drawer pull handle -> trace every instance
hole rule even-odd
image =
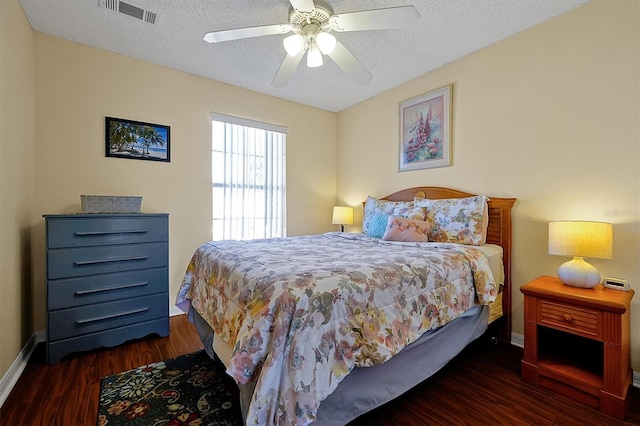
[[[75,291],[75,296],[81,296],[98,293],[102,292],[106,292],[115,290],[126,289],[145,286],[150,282],[146,281],[144,282],[133,283],[127,284],[119,285],[108,287],[97,289],[87,290],[83,290]]]
[[[145,312],[149,310],[149,307],[133,310],[119,313],[111,315],[82,320],[75,320],[76,325],[84,325],[90,323],[102,321],[116,318],[134,314]]]
[[[129,234],[144,234],[148,232],[147,230],[125,230],[121,231],[91,231],[75,232],[74,235],[79,237],[88,236],[104,236],[108,235]]]
[[[99,264],[106,263],[123,262],[128,261],[132,261],[147,260],[149,256],[134,256],[132,257],[128,257],[108,259],[103,259],[83,261],[74,261],[74,266],[83,266]]]
[[[568,322],[572,322],[573,320],[572,316],[568,314],[564,314],[562,318],[564,319],[564,321]]]

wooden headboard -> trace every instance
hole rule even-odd
[[[505,278],[503,293],[503,312],[506,318],[506,323],[501,336],[503,340],[510,341],[511,337],[511,264],[512,232],[511,209],[517,199],[496,197],[489,196],[488,208],[489,218],[486,243],[500,245],[503,249],[503,259]],[[404,189],[381,198],[392,201],[413,201],[415,197],[432,199],[463,198],[477,195],[454,189],[440,187],[425,186]]]

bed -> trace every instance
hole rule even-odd
[[[510,337],[511,292],[510,265],[511,243],[511,211],[515,198],[486,197],[448,188],[415,186],[378,199],[367,198],[362,234],[332,233],[267,240],[206,242],[195,250],[176,300],[197,329],[208,354],[221,360],[240,387],[242,412],[247,424],[343,424],[397,397],[439,370],[466,346],[490,328],[507,341]],[[424,212],[423,221],[415,215]]]

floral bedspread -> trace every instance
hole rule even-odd
[[[362,234],[329,233],[318,235],[247,241],[214,241],[201,245],[193,255],[177,297],[177,304],[188,301],[220,337],[234,348],[228,373],[241,383],[257,381],[247,418],[247,425],[269,425],[308,424],[314,421],[319,405],[353,368],[381,364],[429,330],[445,324],[461,315],[476,303],[487,304],[495,300],[497,289],[486,258],[478,248],[450,243],[398,243],[369,238]]]

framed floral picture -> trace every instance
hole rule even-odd
[[[444,87],[400,103],[400,136],[399,171],[405,171],[450,166],[451,132],[451,122],[452,104],[451,99],[452,85]]]

